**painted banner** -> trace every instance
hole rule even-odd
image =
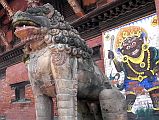
[[[136,113],[140,110],[144,108],[145,109],[152,109],[155,114],[159,115],[159,49],[159,28],[156,14],[153,14],[131,22],[116,28],[103,32],[104,52],[104,56],[105,72],[110,81],[115,88],[120,90],[125,96],[127,101],[127,106],[128,113]]]

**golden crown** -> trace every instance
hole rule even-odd
[[[147,39],[147,33],[145,29],[141,27],[137,26],[131,26],[127,27],[121,28],[116,37],[115,44],[115,49],[120,48],[122,44],[126,38],[136,36],[136,37],[140,37],[143,32],[146,34],[146,41]]]

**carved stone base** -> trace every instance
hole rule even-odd
[[[118,91],[114,89],[106,89],[102,91],[99,96],[101,109],[102,112],[103,120],[127,120],[126,104],[124,96]]]

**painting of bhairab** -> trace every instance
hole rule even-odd
[[[152,109],[153,115],[159,115],[159,83],[158,79],[159,65],[159,50],[157,49],[157,45],[155,46],[151,43],[155,43],[155,39],[151,39],[158,36],[156,36],[151,34],[147,28],[141,25],[143,21],[141,20],[140,19],[140,24],[135,23],[135,21],[132,25],[128,25],[116,30],[114,30],[113,36],[116,35],[113,44],[112,43],[112,39],[110,42],[112,46],[110,48],[113,46],[113,50],[108,48],[107,56],[107,60],[113,61],[113,65],[109,64],[106,60],[106,65],[115,66],[110,68],[111,71],[109,77],[112,82],[114,86],[121,90],[123,90],[126,98],[127,104],[127,109],[128,115],[133,116],[134,116],[132,109],[135,104],[136,99],[140,96],[146,95],[149,97],[149,101],[147,101],[147,105],[146,109]],[[124,74],[123,81],[122,83],[119,82],[120,76],[119,72]],[[153,20],[151,20],[151,26],[154,30],[154,24],[152,24]],[[107,38],[111,38],[110,35],[107,34]],[[149,22],[150,20],[151,16],[148,20]],[[114,71],[114,76],[112,71]],[[140,99],[145,99],[141,97]],[[146,18],[144,22],[147,20]],[[109,32],[112,34],[113,32]],[[148,102],[151,101],[150,103]],[[137,114],[137,109],[136,112]]]

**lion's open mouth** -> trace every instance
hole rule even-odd
[[[31,21],[17,21],[13,23],[13,27],[15,28],[15,32],[14,32],[16,36],[22,40],[23,41],[25,41],[31,38],[31,36],[36,35],[39,33],[40,27],[39,25]]]
[[[32,21],[26,20],[20,20],[13,23],[13,25],[14,29],[16,27],[22,27],[23,25],[28,26],[33,26],[37,27],[41,26],[36,23]]]

